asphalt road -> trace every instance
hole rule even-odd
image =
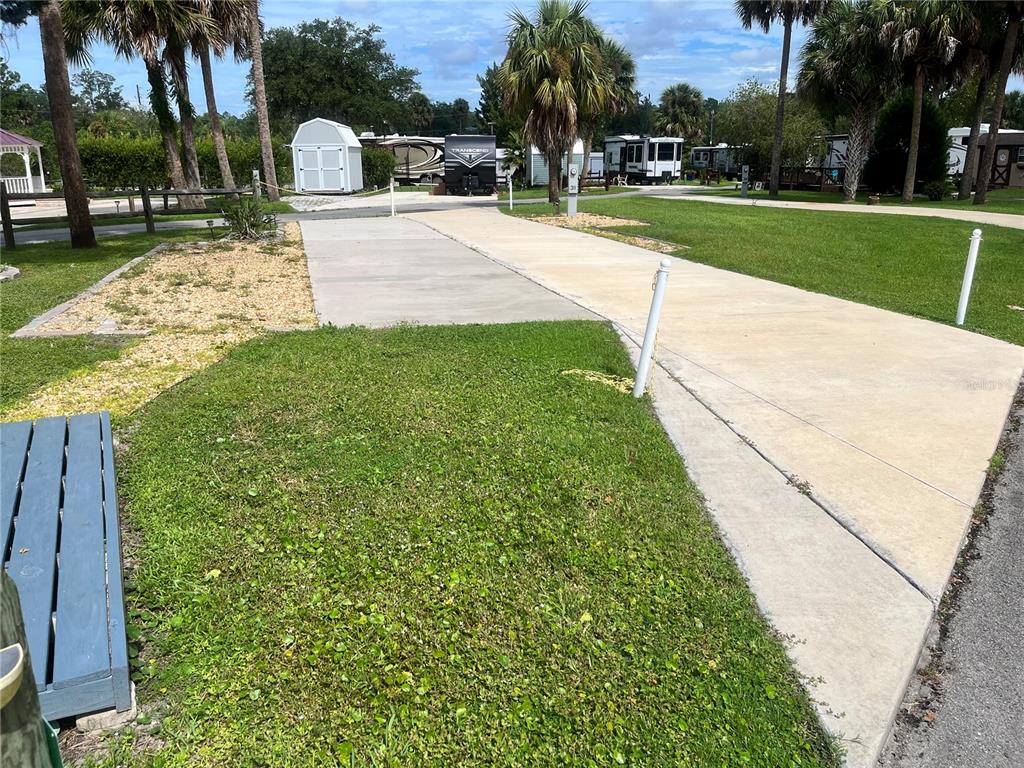
[[[965,579],[949,607],[952,613],[944,618],[944,631],[929,660],[932,670],[916,679],[881,764],[887,768],[1016,768],[1024,762],[1024,556],[1024,385],[1019,392],[1005,445],[1006,464],[991,490],[988,522],[975,531],[974,546],[966,549],[970,556],[959,577]]]

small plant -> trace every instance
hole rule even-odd
[[[947,196],[947,182],[943,180],[935,180],[924,185],[923,190],[924,193],[930,201],[941,201]]]
[[[265,212],[258,198],[241,198],[237,204],[229,205],[223,209],[222,214],[230,230],[229,236],[233,239],[250,240],[264,239],[277,233],[277,223],[276,214]]]

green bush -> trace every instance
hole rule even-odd
[[[251,183],[252,169],[260,169],[263,178],[261,146],[258,138],[227,141],[226,146],[229,161],[236,185],[246,186]],[[208,138],[197,142],[197,153],[203,186],[209,188],[222,186],[223,183],[212,139]],[[279,185],[283,186],[293,181],[293,167],[291,151],[285,144],[284,139],[273,138],[275,168]]]
[[[930,181],[922,187],[924,193],[930,201],[941,201],[946,197],[948,190],[948,184],[944,181]]]
[[[386,186],[393,175],[395,163],[395,157],[388,150],[372,147],[367,147],[362,150],[363,187],[367,189]]]
[[[902,189],[906,167],[913,107],[910,93],[904,93],[889,102],[880,113],[873,148],[864,171],[865,181],[873,191],[884,193],[898,192]],[[922,107],[918,157],[916,172],[916,187],[923,190],[925,185],[934,181],[944,181],[947,174],[947,157],[949,144],[947,120],[939,109],[930,99],[925,98]]]
[[[252,197],[241,197],[238,203],[226,205],[222,212],[226,223],[229,227],[231,236],[235,239],[253,240],[264,238],[276,232],[277,228],[276,214],[266,212],[263,208],[259,199]]]

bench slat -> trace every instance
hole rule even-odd
[[[115,705],[118,711],[124,711],[132,707],[130,675],[126,631],[126,617],[123,582],[123,557],[120,533],[118,500],[115,477],[113,440],[109,412],[103,411],[100,415],[103,457],[104,508],[106,522],[107,544],[109,618],[111,669]]]
[[[9,562],[9,571],[18,588],[32,664],[37,676],[37,686],[42,690],[48,681],[47,671],[50,667],[50,643],[53,600],[56,575],[56,550],[66,427],[65,418],[47,418],[36,421],[32,436],[17,517],[17,524]]]
[[[33,423],[27,421],[0,424],[0,558],[6,556],[13,532],[13,518],[18,496],[18,490],[24,468]]]
[[[100,418],[97,413],[70,417],[68,424],[68,440],[64,499],[60,539],[60,559],[54,640],[53,685],[59,688],[109,675],[110,667],[107,614],[107,602]]]

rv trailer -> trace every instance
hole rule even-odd
[[[606,173],[615,174],[626,178],[627,183],[669,182],[680,177],[682,167],[681,156],[684,139],[672,137],[651,137],[639,135],[606,136],[604,143],[604,169]]]
[[[444,139],[435,137],[407,136],[394,135],[388,136],[380,136],[364,133],[359,137],[364,146],[375,146],[389,151],[395,158],[394,179],[401,184],[432,184],[440,181],[444,173]]]
[[[697,170],[705,169],[725,174],[726,178],[731,181],[739,176],[741,172],[741,165],[737,160],[737,153],[738,147],[732,147],[724,143],[713,146],[692,147],[690,154],[690,165]]]
[[[444,177],[446,194],[459,194],[466,195],[483,194],[488,195],[494,192],[497,180],[496,140],[493,135],[453,135],[444,138]]]

